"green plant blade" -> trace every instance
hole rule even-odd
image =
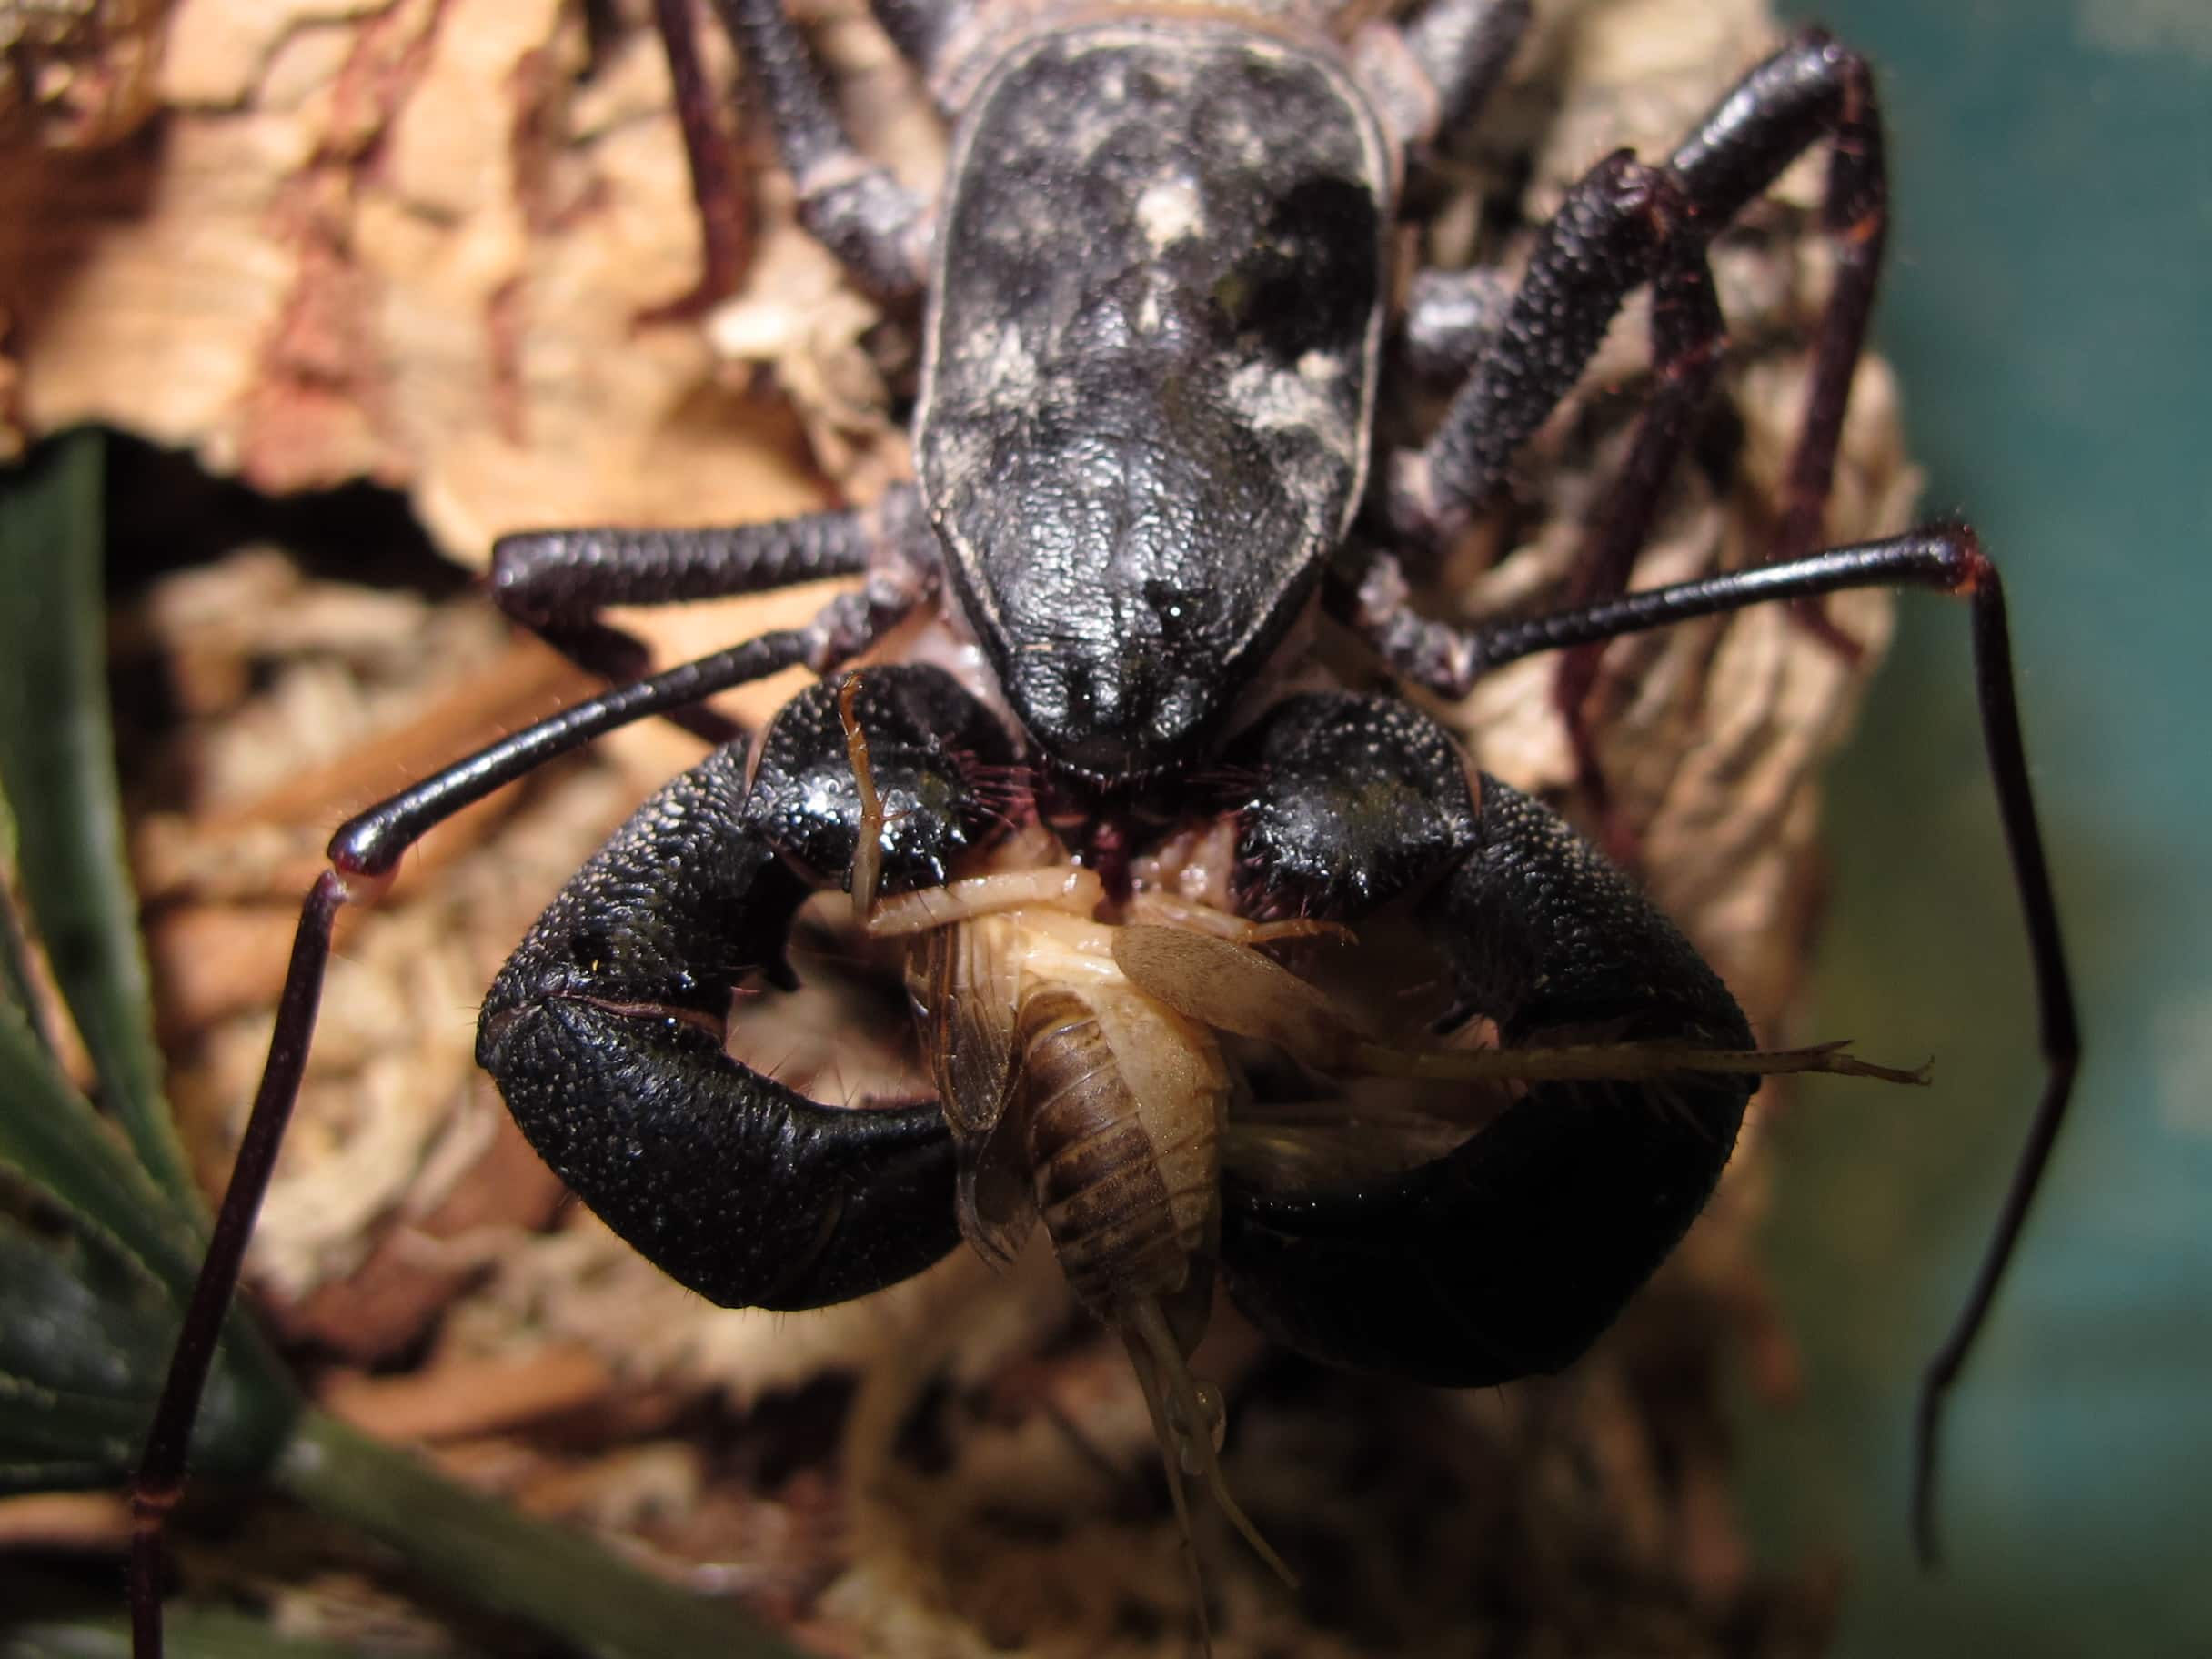
[[[65,1213],[65,1233],[35,1203],[29,1226],[0,1211],[0,1488],[119,1486],[132,1466],[197,1265],[204,1217],[166,1111],[113,769],[102,651],[99,440],[85,434],[54,446],[0,489],[0,796],[13,819],[22,900],[99,1073],[112,1123],[78,1094],[28,1019],[27,975],[0,973],[0,1166]],[[192,1443],[196,1474],[263,1476],[318,1513],[353,1525],[468,1603],[498,1611],[552,1636],[566,1650],[624,1659],[796,1659],[793,1649],[760,1631],[743,1614],[642,1573],[586,1535],[529,1519],[457,1484],[415,1459],[307,1410],[249,1320],[233,1319]],[[116,1654],[127,1640],[123,1622],[72,1610],[34,1622],[0,1589],[0,1659]],[[179,1610],[168,1620],[173,1652],[320,1659],[343,1648],[278,1642],[256,1622]]]
[[[585,1534],[524,1516],[504,1503],[468,1491],[417,1460],[309,1410],[276,1473],[277,1485],[319,1512],[402,1551],[412,1565],[480,1605],[501,1612],[553,1634],[568,1648],[610,1659],[801,1659],[796,1650],[763,1631],[740,1611],[671,1585],[624,1562]]]
[[[97,1069],[105,1099],[156,1184],[195,1223],[206,1220],[161,1090],[163,1067],[151,1026],[149,978],[139,934],[114,767],[106,670],[101,498],[105,440],[86,430],[46,445],[0,492],[0,777],[15,821],[23,891],[54,973]]]
[[[16,866],[17,836],[4,794],[0,792],[0,999],[24,1010],[43,1046],[52,1049],[47,1033],[38,1028],[34,997],[27,937],[11,885]]]
[[[75,1239],[37,1233],[0,1215],[0,1491],[116,1489],[129,1478],[166,1365],[177,1316],[166,1291],[136,1268]],[[226,1348],[210,1378],[192,1438],[192,1466],[204,1474],[230,1481],[263,1477],[280,1453],[298,1405],[290,1390],[251,1363],[240,1366]]]
[[[202,1245],[196,1208],[162,1191],[141,1160],[177,1152],[158,1078],[134,899],[120,855],[121,834],[108,749],[96,559],[98,455],[96,441],[83,437],[49,450],[39,468],[0,491],[0,830],[19,875],[58,980],[109,1086],[126,1141],[62,1073],[48,1036],[31,1024],[29,973],[9,910],[9,966],[0,993],[0,1169],[59,1212],[66,1231],[37,1235],[11,1221],[0,1226],[0,1489],[115,1488],[127,1477],[163,1377],[180,1311],[197,1271]],[[256,1332],[233,1321],[194,1440],[195,1460],[213,1473],[261,1473],[274,1459],[298,1406],[296,1392]],[[74,564],[92,579],[74,587],[30,555],[42,547],[54,568]],[[71,541],[95,536],[92,558]]]
[[[0,1166],[63,1208],[73,1223],[127,1252],[169,1290],[179,1307],[197,1269],[199,1245],[127,1150],[61,1074],[18,1007],[0,1002]]]

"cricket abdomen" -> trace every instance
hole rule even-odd
[[[1149,1010],[1118,1006],[1102,1023],[1097,999],[1071,989],[1041,988],[1023,999],[1020,1024],[1027,1150],[1039,1209],[1070,1285],[1083,1304],[1107,1319],[1131,1302],[1172,1296],[1190,1283],[1191,1258],[1209,1242],[1218,1191],[1218,1135],[1221,1099],[1212,1088],[1174,1091],[1175,1098],[1140,1100],[1118,1056],[1107,1027],[1114,1021],[1150,1024]],[[1131,992],[1108,993],[1122,1005],[1138,1000]]]

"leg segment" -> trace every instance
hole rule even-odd
[[[188,1440],[249,1239],[304,1072],[337,914],[346,903],[373,899],[384,890],[404,852],[436,825],[541,764],[609,731],[804,661],[821,667],[862,649],[904,612],[904,595],[841,595],[809,628],[775,633],[608,692],[506,739],[355,818],[338,830],[328,848],[332,868],[313,886],[303,906],[263,1074],[132,1483],[134,1650],[138,1659],[158,1659],[162,1523],[181,1494]]]
[[[1859,55],[1815,29],[1755,69],[1675,153],[1669,164],[1705,216],[1723,224],[1771,183],[1781,168],[1825,132],[1834,136],[1822,221],[1835,247],[1833,286],[1817,328],[1815,362],[1806,410],[1787,475],[1783,518],[1769,559],[1777,563],[1801,558],[1820,545],[1851,384],[1864,349],[1887,228],[1888,192],[1883,134],[1869,67]],[[1795,608],[1823,638],[1855,656],[1858,647],[1837,631],[1809,598]]]
[[[1433,0],[1400,26],[1405,45],[1434,89],[1436,97],[1436,133],[1450,133],[1477,114],[1504,72],[1526,30],[1530,15],[1529,0]]]
[[[2045,1084],[2006,1200],[1966,1302],[1924,1378],[1915,1457],[1915,1525],[1923,1555],[1935,1554],[1934,1483],[1943,1401],[1961,1370],[2009,1262],[2068,1106],[2081,1051],[2078,1021],[2022,738],[2005,599],[1999,573],[1970,528],[1954,523],[1776,564],[1620,597],[1556,615],[1464,631],[1415,618],[1398,602],[1403,585],[1389,560],[1377,561],[1357,596],[1336,595],[1340,610],[1402,673],[1448,696],[1461,696],[1483,669],[1539,650],[1569,649],[1762,603],[1814,599],[1832,592],[1869,586],[1909,586],[1961,596],[1970,603],[1976,694],[1988,761],[2027,938],[2036,989]]]
[[[944,50],[972,24],[977,9],[976,0],[871,0],[870,9],[877,21],[902,55],[927,75],[933,75]]]
[[[1560,1368],[1578,1357],[1674,1245],[1705,1202],[1731,1150],[1755,1078],[1687,1074],[1659,1082],[1540,1082],[1449,1154],[1402,1173],[1284,1192],[1232,1164],[1224,1179],[1223,1272],[1237,1304],[1276,1340],[1330,1362],[1467,1387]],[[1306,861],[1274,878],[1278,896],[1320,915],[1344,914],[1428,885],[1421,914],[1467,1011],[1492,1016],[1505,1045],[1657,1041],[1749,1049],[1752,1035],[1732,997],[1685,940],[1621,875],[1546,809],[1487,777],[1470,791],[1463,759],[1429,717],[1386,700],[1331,694],[1290,699],[1256,733],[1245,756],[1267,779],[1244,816],[1239,867],[1266,870],[1300,848]]]
[[[854,1299],[929,1266],[957,1243],[953,1143],[936,1100],[867,1111],[821,1106],[729,1056],[722,1024],[739,982],[758,971],[780,980],[785,935],[810,887],[846,880],[861,819],[830,687],[816,687],[794,701],[771,729],[749,790],[743,752],[725,748],[659,792],[563,890],[494,981],[481,1013],[478,1055],[539,1154],[610,1225],[669,1275],[722,1305],[802,1309]],[[888,668],[870,675],[859,709],[879,787],[901,810],[884,879],[900,888],[943,881],[947,860],[990,827],[970,771],[1011,759],[1005,733],[938,670]]]
[[[655,23],[669,63],[675,109],[683,140],[701,235],[701,272],[689,291],[638,315],[639,326],[694,319],[735,291],[750,259],[752,238],[750,206],[732,136],[720,113],[724,102],[709,80],[699,52],[695,0],[654,0]]]
[[[617,682],[636,681],[650,668],[646,648],[633,637],[603,622],[598,614],[605,606],[673,603],[760,592],[878,568],[911,585],[917,598],[934,578],[934,551],[912,488],[900,486],[870,511],[820,513],[766,523],[701,530],[599,528],[526,532],[503,537],[494,545],[489,577],[491,597],[503,611],[589,672]],[[691,707],[669,716],[713,743],[731,741],[737,734],[731,723],[710,711]]]
[[[1436,388],[1461,379],[1481,359],[1513,303],[1511,278],[1492,266],[1474,266],[1467,270],[1415,270],[1404,304],[1404,317],[1398,325],[1398,346],[1410,370]]]
[[[1836,281],[1819,326],[1811,399],[1790,470],[1789,496],[1775,557],[1786,561],[1817,543],[1851,379],[1862,348],[1886,222],[1886,186],[1879,124],[1866,64],[1819,31],[1808,31],[1749,73],[1660,168],[1644,169],[1623,154],[1600,164],[1571,194],[1548,228],[1490,352],[1456,398],[1431,445],[1398,467],[1389,513],[1400,533],[1429,540],[1452,533],[1501,482],[1513,456],[1572,387],[1627,293],[1668,267],[1674,225],[1702,248],[1794,159],[1825,134],[1835,146],[1823,222],[1839,246]]]
[[[1651,329],[1654,385],[1622,473],[1613,486],[1594,537],[1581,557],[1565,597],[1570,609],[1620,593],[1628,586],[1635,558],[1647,542],[1664,492],[1711,387],[1724,342],[1724,326],[1699,239],[1680,217],[1669,218],[1669,246],[1662,254],[1653,297]],[[1604,827],[1607,851],[1617,860],[1633,865],[1636,850],[1631,832],[1615,819],[1584,709],[1596,679],[1603,645],[1590,644],[1569,649],[1560,659],[1553,692],[1574,749],[1581,787]]]
[[[888,300],[918,293],[924,275],[926,206],[884,169],[866,161],[850,143],[802,39],[777,0],[716,0],[717,10],[747,61],[774,128],[779,152],[798,189],[801,222],[847,266],[864,287]]]
[[[822,672],[864,650],[911,608],[911,597],[890,584],[838,596],[806,628],[780,630],[617,689],[495,743],[343,824],[329,845],[333,864],[341,874],[387,879],[403,853],[435,825],[543,763],[621,726],[672,710],[799,664]]]
[[[1399,332],[1399,343],[1409,368],[1424,382],[1440,387],[1463,378],[1483,355],[1510,309],[1514,292],[1505,273],[1489,266],[1457,271],[1421,270],[1413,276]]]
[[[189,1442],[243,1259],[305,1069],[337,912],[352,896],[343,877],[331,870],[319,878],[305,900],[280,998],[270,1050],[226,1192],[216,1216],[130,1489],[132,1519],[129,1577],[134,1659],[161,1659],[162,1646],[163,1525],[183,1493]]]
[[[1454,533],[1503,481],[1510,460],[1574,384],[1628,292],[1652,277],[1666,236],[1666,219],[1688,216],[1674,182],[1622,150],[1602,161],[1574,186],[1541,237],[1510,307],[1490,338],[1488,349],[1452,403],[1442,425],[1424,450],[1394,457],[1389,519],[1399,535],[1431,544]]]
[[[1417,150],[1463,125],[1479,112],[1515,52],[1529,22],[1529,0],[1431,0],[1401,25],[1375,20],[1356,30],[1352,47],[1355,68],[1383,123],[1403,147]]]
[[[1401,25],[1372,24],[1362,34],[1392,37],[1417,72],[1412,95],[1392,97],[1388,85],[1379,90],[1378,102],[1408,142],[1426,142],[1457,129],[1478,115],[1517,50],[1530,19],[1528,0],[1433,0]],[[1412,367],[1423,378],[1441,383],[1460,378],[1472,368],[1509,308],[1513,293],[1503,272],[1487,266],[1451,271],[1421,270],[1414,275],[1400,333]]]

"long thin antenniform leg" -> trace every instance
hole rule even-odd
[[[935,549],[912,486],[899,486],[870,509],[819,513],[751,525],[699,529],[571,528],[509,534],[494,544],[488,580],[491,596],[501,610],[588,671],[618,683],[638,679],[650,669],[649,651],[637,638],[601,620],[605,606],[677,603],[757,593],[878,568],[924,591],[935,579]],[[709,709],[672,709],[668,718],[713,743],[732,741],[738,734],[735,725]]]
[[[1935,1556],[1934,1484],[1943,1399],[1958,1376],[2013,1253],[2066,1111],[2080,1055],[2079,1024],[2022,738],[2006,607],[1998,571],[1970,527],[1954,523],[1772,565],[1623,596],[1576,610],[1465,631],[1423,620],[1403,608],[1403,583],[1389,559],[1378,560],[1356,597],[1336,596],[1342,613],[1402,673],[1448,696],[1461,696],[1484,669],[1538,651],[1566,649],[1768,602],[1809,599],[1854,588],[1910,586],[1965,597],[1970,604],[1977,697],[1985,745],[2027,936],[2037,995],[2040,1050],[2047,1070],[2045,1085],[2003,1209],[1968,1298],[1924,1380],[1917,1432],[1914,1505],[1916,1535],[1925,1558]]]
[[[911,296],[921,287],[927,251],[922,234],[927,222],[926,206],[883,168],[867,161],[850,144],[802,39],[778,0],[716,0],[717,9],[745,57],[773,125],[779,153],[798,190],[801,223],[871,292],[889,300]]]
[[[1916,1415],[1912,1512],[1915,1543],[1924,1565],[1933,1565],[1940,1554],[1935,1498],[1943,1405],[1984,1323],[2019,1239],[2066,1115],[2081,1054],[2081,1038],[2060,928],[2025,758],[2002,587],[1995,567],[1983,558],[1969,531],[1956,531],[1980,568],[1973,593],[1975,651],[1984,735],[2029,938],[2037,995],[2040,1045],[2047,1069],[2045,1086],[1996,1222],[1965,1303],[1923,1377]]]
[[[335,870],[320,876],[305,900],[279,1002],[270,1050],[234,1166],[233,1177],[216,1217],[130,1490],[132,1514],[129,1589],[135,1659],[159,1659],[164,1647],[161,1618],[162,1533],[166,1517],[181,1496],[188,1443],[243,1257],[305,1068],[336,914],[354,895]]]
[[[674,106],[684,146],[701,236],[701,275],[687,292],[638,314],[638,326],[694,319],[736,290],[751,256],[752,231],[748,194],[741,181],[735,143],[719,110],[722,101],[709,77],[699,49],[695,0],[654,0],[654,18],[669,67]]]
[[[188,1441],[243,1258],[297,1094],[310,1043],[337,912],[346,903],[373,900],[387,885],[402,854],[437,824],[546,761],[618,728],[802,662],[821,669],[862,649],[909,608],[912,597],[884,582],[876,591],[839,596],[809,627],[773,633],[607,693],[510,736],[347,821],[328,845],[332,869],[317,880],[305,902],[278,1006],[269,1054],[131,1486],[134,1654],[140,1659],[156,1659],[161,1651],[159,1601],[162,1523],[181,1495]]]

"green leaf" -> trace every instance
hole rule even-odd
[[[12,888],[16,864],[17,838],[12,814],[8,811],[5,795],[0,793],[0,998],[25,1010],[42,1043],[52,1049],[45,1031],[37,1029],[27,939]]]
[[[18,1008],[0,1003],[0,1165],[65,1210],[72,1222],[126,1252],[170,1290],[178,1308],[196,1272],[200,1248],[196,1235],[185,1227],[126,1147],[61,1074]]]
[[[18,966],[0,979],[0,1165],[58,1211],[26,1224],[0,1210],[0,1488],[120,1486],[135,1462],[198,1261],[201,1212],[166,1110],[114,777],[102,655],[98,440],[83,435],[53,446],[0,491],[0,789],[13,816],[24,901],[101,1078],[112,1124],[74,1088],[29,1021],[27,979]],[[192,1441],[196,1474],[263,1475],[317,1512],[352,1524],[468,1601],[530,1623],[570,1648],[615,1659],[789,1659],[794,1653],[738,1612],[641,1573],[583,1534],[528,1519],[303,1406],[251,1321],[233,1315]],[[81,1604],[34,1614],[0,1562],[0,1659],[100,1659],[126,1651],[122,1620],[85,1616]],[[343,1647],[280,1642],[252,1620],[175,1610],[166,1615],[174,1654],[325,1659]]]
[[[42,1236],[0,1215],[0,1492],[116,1488],[129,1479],[165,1372],[178,1315],[166,1289],[132,1266],[65,1236]],[[280,1454],[298,1405],[288,1389],[252,1364],[239,1365],[226,1348],[209,1381],[192,1439],[192,1464],[198,1473],[226,1481],[261,1477]]]
[[[146,1161],[181,1184],[183,1161],[158,1082],[160,1070],[110,757],[99,586],[99,440],[86,434],[51,447],[0,496],[0,836],[15,853],[23,892],[64,993],[98,1066],[117,1121],[102,1118],[63,1073],[45,1034],[32,1026],[28,969],[16,934],[0,1005],[0,1163],[66,1225],[41,1233],[0,1217],[0,1487],[18,1490],[118,1486],[128,1475],[166,1371],[170,1346],[203,1250],[196,1196],[158,1186]],[[300,1402],[257,1332],[232,1320],[193,1440],[195,1461],[213,1473],[261,1473],[274,1462]]]
[[[746,1613],[654,1577],[618,1557],[580,1532],[538,1521],[458,1485],[417,1460],[309,1409],[276,1473],[277,1485],[310,1507],[402,1551],[414,1569],[443,1583],[475,1604],[507,1614],[557,1634],[566,1646],[606,1659],[799,1659],[797,1650],[760,1628]]]
[[[104,1097],[157,1186],[196,1223],[205,1220],[162,1091],[163,1066],[152,1031],[149,979],[141,944],[114,767],[106,670],[101,498],[105,439],[84,430],[43,447],[0,495],[0,779],[15,820],[24,894],[54,973],[97,1069]]]

